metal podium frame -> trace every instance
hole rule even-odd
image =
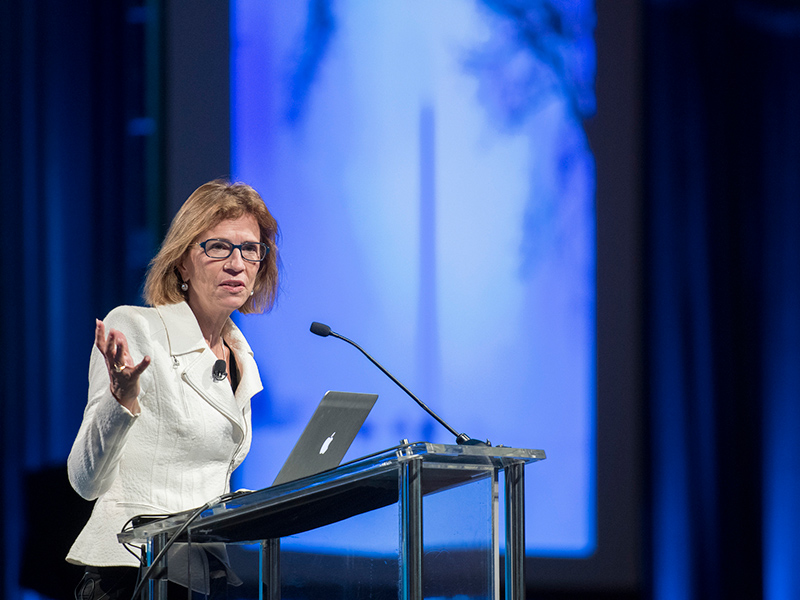
[[[545,451],[502,447],[416,443],[403,445],[344,464],[337,468],[298,480],[210,503],[202,510],[188,511],[146,523],[117,535],[120,542],[145,545],[147,564],[152,566],[162,548],[171,543],[260,543],[260,597],[266,600],[280,600],[280,538],[311,530],[389,505],[398,504],[400,516],[399,535],[399,600],[423,600],[423,496],[489,478],[496,491],[499,473],[504,472],[505,552],[505,600],[525,600],[524,465],[546,459]],[[166,599],[166,579],[154,579],[143,587],[144,597],[154,600]],[[499,543],[492,543],[493,564],[499,567]],[[490,596],[499,600],[499,578]]]

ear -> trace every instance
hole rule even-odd
[[[189,282],[189,270],[186,266],[187,257],[185,254],[177,264],[176,267],[183,282]]]

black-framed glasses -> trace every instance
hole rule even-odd
[[[216,259],[224,259],[229,257],[235,249],[239,249],[243,259],[252,262],[260,262],[264,260],[268,254],[269,248],[266,244],[258,242],[244,242],[240,244],[234,244],[228,240],[220,239],[209,239],[198,244],[209,258]]]

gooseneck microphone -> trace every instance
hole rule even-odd
[[[323,337],[332,336],[342,340],[353,346],[357,349],[419,405],[425,411],[456,437],[456,442],[460,445],[476,445],[489,446],[491,445],[488,441],[484,442],[470,438],[467,434],[458,432],[440,417],[372,357],[356,343],[349,339],[331,330],[330,326],[317,322],[313,322],[310,327],[310,331],[316,335]]]

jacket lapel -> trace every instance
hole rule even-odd
[[[188,304],[183,302],[173,305],[164,305],[157,308],[166,327],[170,353],[181,370],[181,378],[197,392],[201,397],[238,427],[244,435],[246,426],[243,410],[250,398],[262,388],[251,349],[237,327],[230,320],[223,335],[234,351],[240,368],[241,378],[235,398],[228,380],[215,381],[212,375],[214,363],[217,359],[206,343],[195,317]]]
[[[227,380],[217,381],[212,377],[213,367],[217,358],[207,346],[196,358],[192,357],[189,363],[181,374],[181,378],[212,406],[235,424],[244,432],[245,426],[242,412],[237,405],[230,385]]]
[[[223,335],[236,358],[240,375],[240,379],[235,398],[238,406],[241,410],[248,400],[263,389],[253,351],[245,338],[234,322],[230,320]]]

